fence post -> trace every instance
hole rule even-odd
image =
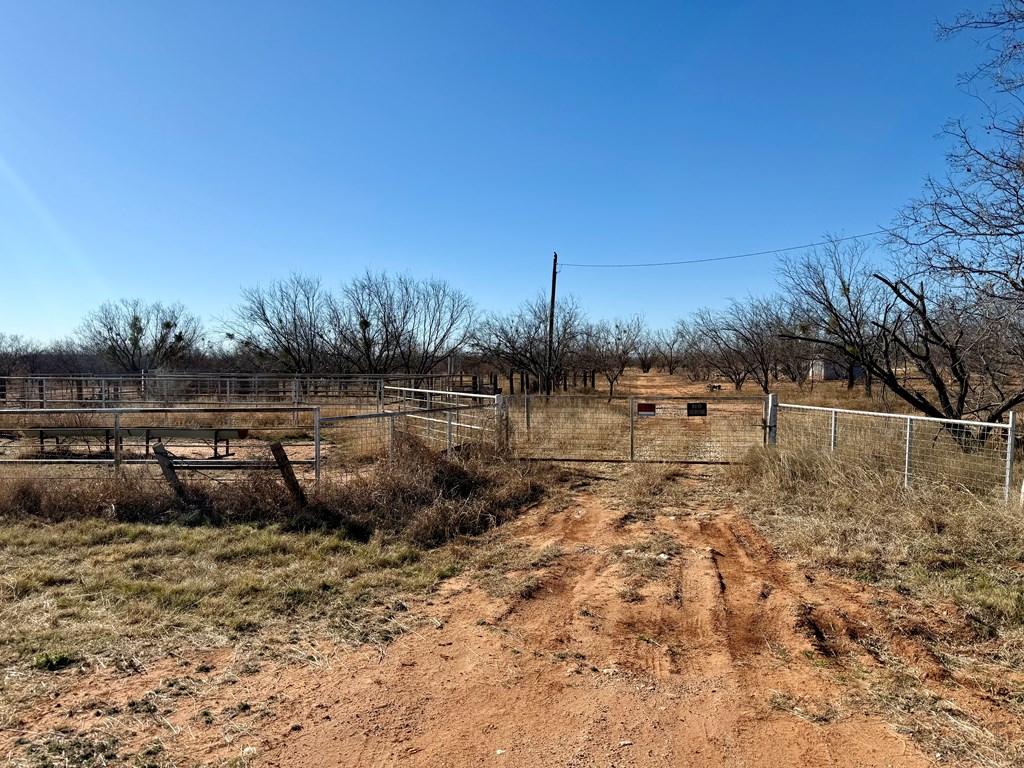
[[[185,489],[177,475],[170,457],[165,446],[161,443],[157,443],[153,449],[156,460],[162,471],[164,477],[180,502],[188,503],[188,495]]]
[[[837,416],[838,414],[836,410],[831,410],[830,429],[830,449],[833,454],[836,450],[837,444]]]
[[[765,445],[770,446],[776,445],[777,439],[777,428],[778,398],[776,393],[770,393],[765,402]]]
[[[113,458],[115,468],[119,470],[121,462],[121,454],[120,445],[121,441],[120,436],[120,412],[115,412],[114,417],[114,454]]]
[[[447,450],[450,452],[453,446],[453,413],[449,410],[447,413]]]
[[[505,404],[502,394],[496,394],[494,402],[495,416],[495,448],[501,448],[503,444],[503,434],[505,437],[505,442],[507,442],[507,433],[503,424],[507,425],[507,420],[503,419],[504,408]]]
[[[1007,504],[1010,500],[1010,493],[1013,480],[1013,468],[1016,438],[1016,415],[1014,411],[1010,410],[1008,419],[1007,432],[1007,450],[1005,471],[1004,500]]]
[[[392,413],[389,418],[389,454],[394,453],[395,443],[395,414]]]
[[[634,413],[635,409],[635,398],[631,395],[628,400],[629,414],[629,459],[631,462],[635,460],[635,417]]]
[[[525,417],[526,429],[528,436],[530,432],[531,422],[531,397],[529,394],[525,394]]]
[[[320,480],[321,462],[321,446],[320,423],[321,412],[320,407],[316,407],[314,411],[314,431],[315,453],[314,461],[315,471],[315,480],[317,484]]]
[[[307,507],[307,499],[297,479],[284,447],[280,441],[271,441],[269,446],[275,461],[281,473],[286,487],[295,503],[300,507]]]
[[[905,452],[904,487],[909,488],[910,475],[911,469],[912,439],[913,429],[913,421],[912,417],[907,417]]]
[[[376,384],[376,392],[377,412],[379,413],[383,411],[383,379],[377,379]]]

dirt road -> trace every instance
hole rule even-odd
[[[696,485],[692,507],[646,521],[625,522],[598,489],[581,489],[561,512],[532,514],[515,525],[515,538],[538,550],[562,553],[519,593],[495,598],[466,578],[424,609],[430,620],[392,645],[384,658],[363,651],[341,659],[321,680],[289,695],[303,728],[261,745],[262,763],[271,766],[470,766],[908,766],[928,764],[911,744],[878,717],[850,708],[850,692],[837,682],[840,671],[830,658],[843,633],[834,626],[861,610],[848,593],[812,582],[777,557],[733,511],[706,509]]]

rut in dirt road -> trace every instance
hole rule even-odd
[[[777,557],[738,515],[703,504],[695,485],[693,510],[629,522],[615,508],[614,483],[596,483],[579,491],[556,512],[539,510],[509,526],[508,536],[535,549],[562,553],[525,589],[506,597],[490,595],[467,579],[429,606],[435,628],[418,630],[396,641],[383,660],[354,654],[298,706],[320,719],[270,745],[267,765],[312,766],[332,765],[699,766],[915,766],[929,763],[882,719],[850,706],[833,658],[849,629],[837,596]]]

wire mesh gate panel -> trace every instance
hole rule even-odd
[[[326,466],[357,466],[385,455],[402,439],[415,440],[434,450],[460,450],[472,445],[498,447],[503,442],[503,409],[492,395],[490,404],[464,405],[445,405],[440,399],[433,401],[433,407],[359,415],[322,418],[319,423],[323,461]],[[404,401],[405,406],[413,401]]]
[[[667,461],[701,463],[732,463],[741,461],[751,448],[762,445],[764,441],[764,398],[719,397],[707,399],[653,398],[634,398],[633,409],[634,429],[632,459],[639,461]]]
[[[1008,500],[1013,480],[1013,470],[1015,457],[1014,416],[1010,424],[988,423],[779,404],[778,409],[777,444],[780,450],[802,450],[830,453],[843,462],[855,463],[870,470],[902,476],[904,485],[927,482],[961,486],[977,493],[1001,491]]]
[[[630,426],[629,403],[625,400],[614,400],[610,402],[606,398],[575,396],[530,396],[513,398],[509,408],[509,442],[514,455],[525,458],[595,460],[628,460]]]
[[[748,450],[764,443],[764,399],[759,397],[743,398],[718,397],[705,399],[666,397],[609,399],[598,397],[532,395],[513,399],[509,409],[509,442],[514,454],[524,458],[567,460],[727,463],[741,461]]]

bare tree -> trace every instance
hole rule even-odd
[[[293,273],[287,279],[274,281],[265,286],[256,286],[243,289],[241,303],[233,311],[233,316],[222,322],[227,339],[233,342],[258,365],[290,373],[304,374],[321,372],[328,367],[330,359],[328,353],[330,345],[324,338],[324,329],[330,328],[332,299],[318,278]]]
[[[18,334],[7,334],[0,331],[0,376],[11,376],[34,373],[36,369],[38,360],[42,352],[42,347],[38,342]]]
[[[729,380],[737,391],[741,390],[743,385],[752,373],[746,352],[743,347],[745,342],[731,330],[731,324],[725,313],[717,312],[704,308],[694,314],[692,320],[695,336],[700,342],[695,342],[694,349],[704,366]]]
[[[87,315],[76,334],[85,347],[95,349],[121,370],[129,372],[156,369],[182,363],[197,352],[204,335],[201,321],[180,303],[165,305],[160,302],[147,303],[140,299],[122,299],[118,301],[108,301]]]
[[[655,358],[658,365],[672,376],[683,362],[685,348],[689,335],[689,329],[685,321],[679,320],[672,329],[659,329],[654,335]]]
[[[975,418],[998,422],[1006,412],[1024,402],[1024,385],[1018,373],[1024,369],[1024,332],[1018,314],[1007,303],[964,285],[953,285],[907,276],[888,276],[872,269],[861,246],[853,245],[842,250],[836,242],[828,249],[811,251],[784,263],[781,274],[789,292],[817,310],[804,331],[790,337],[811,342],[851,357],[899,397],[927,416],[951,419]]]
[[[797,340],[798,336],[805,335],[811,331],[810,312],[801,302],[792,303],[784,302],[776,311],[775,323],[777,365],[779,374],[796,384],[802,392],[810,374],[810,369],[815,358],[821,356],[821,350],[815,345]]]
[[[676,325],[677,329],[685,328],[681,353],[681,367],[685,370],[690,382],[708,381],[714,372],[711,363],[713,354],[694,317],[688,321],[680,319]]]
[[[343,286],[340,297],[330,303],[330,326],[333,332],[331,338],[333,355],[342,362],[342,367],[361,373],[379,374],[392,373],[399,369],[403,338],[411,321],[409,314],[411,307],[404,299],[399,286],[385,274],[368,271]]]
[[[638,316],[627,322],[631,323],[638,321],[640,325],[640,330],[636,343],[635,356],[636,362],[643,374],[649,373],[657,362],[659,349],[655,335],[642,317]]]
[[[860,240],[843,242],[838,238],[829,237],[825,245],[783,260],[779,270],[780,279],[791,311],[800,313],[803,318],[799,327],[782,332],[783,337],[792,340],[817,341],[816,350],[824,358],[841,364],[850,373],[849,386],[853,385],[852,374],[857,366],[866,372],[882,368],[896,368],[903,362],[896,348],[882,346],[882,339],[878,331],[879,324],[897,321],[899,314],[883,287],[873,276],[874,265],[865,242]],[[865,377],[866,386],[872,379]]]
[[[481,356],[508,371],[524,371],[542,384],[546,372],[549,299],[545,294],[539,294],[534,298],[524,303],[516,310],[504,315],[492,314],[483,321],[475,338],[475,344]],[[568,297],[559,301],[556,307],[552,362],[552,379],[556,380],[562,377],[579,351],[586,324],[584,314],[575,299]]]
[[[330,303],[331,353],[350,369],[366,373],[389,373],[399,371],[416,375],[423,375],[432,372],[467,345],[475,315],[475,306],[469,297],[446,282],[438,279],[418,280],[408,276],[394,276],[368,271],[344,285],[339,297]]]
[[[951,143],[944,175],[927,177],[922,195],[902,208],[890,232],[890,240],[919,270],[962,281],[994,297],[1024,298],[1024,120],[1019,92],[1024,85],[1024,4],[1019,0],[1004,0],[983,12],[967,11],[950,24],[940,26],[940,37],[978,33],[991,55],[979,68],[963,77],[963,85],[985,105],[988,115],[976,129],[961,119],[951,122],[944,129]]]
[[[34,373],[42,350],[41,346],[35,341],[17,334],[6,334],[0,331],[0,400],[5,400],[9,394],[7,377]]]
[[[635,316],[627,320],[603,321],[592,325],[586,330],[584,346],[592,368],[603,373],[609,385],[609,402],[614,396],[615,384],[633,359],[645,332],[645,324],[641,317]]]
[[[417,281],[404,277],[398,280],[400,293],[407,308],[408,325],[401,337],[402,342],[399,348],[399,355],[405,371],[412,374],[428,374],[465,347],[470,337],[476,312],[474,303],[469,297],[443,280],[433,279]]]
[[[744,366],[765,394],[770,392],[772,379],[777,378],[780,354],[779,343],[780,320],[778,309],[781,299],[749,297],[743,301],[732,300],[727,310],[719,315],[720,328],[712,336],[721,353],[738,361],[737,369]]]

